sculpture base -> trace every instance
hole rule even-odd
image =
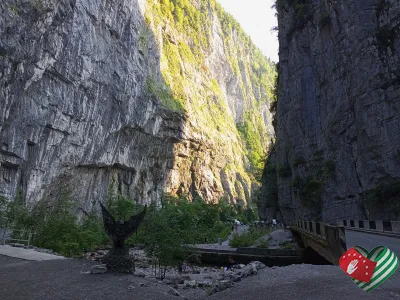
[[[111,271],[121,273],[134,273],[135,270],[134,257],[129,254],[129,248],[123,247],[125,248],[112,248],[109,252],[108,254],[103,257],[102,262],[104,264],[106,264],[108,270]]]

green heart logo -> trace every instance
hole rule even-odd
[[[371,291],[380,285],[393,275],[396,271],[399,263],[398,259],[394,253],[389,249],[383,246],[379,246],[373,249],[370,253],[365,249],[358,246],[354,246],[355,250],[360,253],[360,254],[377,263],[370,281],[368,282],[364,282],[354,279],[352,279],[360,288],[367,292]]]

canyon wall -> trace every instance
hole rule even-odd
[[[199,196],[210,202],[225,196],[231,203],[247,204],[251,200],[253,191],[258,189],[263,157],[273,134],[272,119],[269,110],[275,71],[274,64],[264,57],[238,25],[215,1],[95,0],[7,0],[0,3],[0,195],[12,200],[19,189],[23,191],[27,204],[33,205],[41,199],[56,199],[60,192],[66,190],[87,210],[98,200],[105,200],[110,187],[142,204],[159,201],[164,193],[176,195],[186,194],[191,198]]]
[[[266,164],[263,177],[264,187],[270,186],[278,192],[270,194],[271,188],[264,188],[260,210],[260,215],[267,218],[278,217],[286,222],[294,219],[315,220],[334,222],[339,219],[361,219],[400,220],[400,6],[400,2],[396,0],[330,0],[319,1],[303,0],[277,0],[280,50],[279,55],[278,100],[276,118],[276,144],[271,155],[272,162]]]

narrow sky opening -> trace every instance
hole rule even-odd
[[[276,0],[217,0],[223,7],[226,11],[233,15],[240,24],[244,30],[251,38],[255,45],[259,47],[263,54],[275,62],[279,60],[278,56],[279,46],[276,31],[272,31],[272,28],[277,26],[277,20],[275,16],[276,11],[272,7]]]

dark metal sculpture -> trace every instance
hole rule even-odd
[[[143,220],[146,212],[147,206],[145,206],[143,211],[138,214],[133,216],[127,221],[122,220],[116,221],[109,211],[105,207],[101,202],[99,202],[102,210],[104,228],[107,234],[112,240],[115,248],[120,248],[124,247],[124,243],[126,239],[135,232],[136,232],[140,224]]]
[[[147,209],[147,204],[143,211],[138,214],[133,216],[127,221],[121,220],[116,222],[115,219],[111,214],[104,206],[101,202],[99,202],[102,210],[103,220],[105,232],[112,239],[114,247],[103,257],[102,262],[106,265],[108,270],[125,273],[133,273],[135,269],[134,261],[134,257],[129,254],[129,248],[124,246],[125,240],[136,231],[143,220]]]

